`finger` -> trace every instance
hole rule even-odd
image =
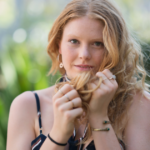
[[[103,83],[104,83],[109,86],[111,86],[114,82],[111,81],[114,80],[115,82],[114,76],[110,71],[109,69],[106,69],[102,72],[98,72],[96,75],[100,77],[101,75],[103,79]]]
[[[81,108],[75,108],[77,109],[73,109],[65,112],[66,118],[68,118],[70,121],[70,119],[74,119],[81,116],[83,112],[83,109]]]
[[[112,74],[112,73],[109,69],[105,69],[102,73],[108,78],[111,83],[115,83],[116,81],[116,76]]]
[[[74,109],[82,106],[81,99],[80,98],[77,98],[73,99],[73,100],[63,104],[59,107],[60,111],[64,111]]]
[[[72,100],[78,97],[79,97],[79,96],[76,90],[75,91],[74,89],[70,91],[66,94],[60,98],[56,99],[55,102],[57,103],[57,107],[58,106],[62,104]]]
[[[64,97],[69,101],[70,101],[75,98],[78,97],[79,97],[79,96],[76,90],[74,89],[70,91],[63,96]]]
[[[59,90],[53,97],[54,102],[56,99],[61,97],[70,91],[74,89],[73,88],[71,85],[67,84],[66,84],[60,89]]]
[[[74,107],[75,108],[82,107],[82,103],[81,98],[78,97],[72,100]]]
[[[54,99],[54,104],[57,108],[58,107],[63,104],[69,101],[71,101],[76,98],[78,97],[79,99],[79,96],[76,90],[74,89],[68,92],[68,93],[61,97],[56,99],[55,101]]]
[[[96,75],[96,76],[100,78],[101,77],[102,78],[102,82],[105,84],[109,84],[109,80],[107,76],[101,72],[97,72]]]
[[[112,73],[109,69],[106,69],[103,71],[102,72],[108,79],[112,77],[113,74]]]
[[[62,97],[64,94],[62,90],[60,89],[58,91],[60,95],[61,93]]]
[[[111,84],[112,82],[113,86],[116,86],[114,87],[118,88],[118,84],[115,78],[117,77],[111,73],[113,72],[109,71],[111,70],[106,69],[103,71],[103,75],[104,73],[105,75],[109,80]]]
[[[100,89],[99,94],[101,93],[104,94],[104,93],[109,91],[109,89],[107,85],[102,82],[99,88]],[[93,89],[95,88],[96,84],[94,82],[94,86],[92,83],[91,85]]]
[[[106,68],[103,72],[99,72],[96,74],[98,77],[102,77],[103,79],[102,83],[101,84],[100,89],[101,89],[104,91],[102,92],[109,93],[109,91],[112,91],[113,89],[113,91],[118,88],[118,84],[117,84],[116,80],[113,81],[108,78],[111,77],[112,77],[112,73],[107,69]],[[105,86],[103,86],[104,83]]]

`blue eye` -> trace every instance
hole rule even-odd
[[[79,43],[78,42],[78,40],[74,39],[73,39],[69,41],[73,44]]]

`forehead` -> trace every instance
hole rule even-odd
[[[70,20],[65,26],[63,32],[63,36],[68,36],[73,34],[74,36],[74,34],[80,36],[80,37],[84,37],[88,36],[89,38],[89,34],[92,38],[94,36],[98,37],[102,37],[103,35],[102,36],[104,25],[104,24],[101,20],[90,18],[86,16],[85,17],[77,18]]]

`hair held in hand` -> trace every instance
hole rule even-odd
[[[120,133],[124,131],[128,118],[127,113],[128,109],[132,102],[133,96],[135,92],[144,90],[149,91],[148,86],[145,82],[145,77],[149,74],[145,71],[143,63],[143,56],[140,45],[136,41],[133,36],[130,35],[125,22],[122,16],[118,10],[107,0],[74,0],[69,3],[56,20],[51,29],[49,35],[47,51],[52,61],[52,66],[50,72],[51,73],[55,74],[58,69],[62,74],[65,74],[65,68],[59,68],[59,64],[62,59],[60,55],[59,61],[57,58],[59,54],[59,44],[62,38],[63,30],[65,26],[70,20],[86,16],[90,18],[98,20],[104,23],[103,36],[103,42],[105,47],[105,51],[102,62],[98,71],[102,71],[105,69],[109,69],[116,76],[116,80],[118,84],[118,88],[113,99],[110,103],[108,109],[108,116],[110,120],[116,134],[121,140]],[[59,83],[56,87],[61,88],[65,83],[73,85],[78,92],[81,98],[83,103],[83,107],[87,116],[89,112],[88,107],[89,101],[93,91],[91,91],[96,89],[90,89],[90,83],[93,79],[92,73],[86,73],[76,77],[76,78],[71,80],[71,82]],[[99,87],[100,80],[99,79],[98,84]]]
[[[69,81],[65,82],[61,82],[57,84],[56,83],[56,87],[55,89],[57,93],[58,91],[58,90],[62,88],[65,84],[70,84],[78,93],[82,101],[82,107],[85,113],[84,117],[82,117],[82,120],[79,120],[83,123],[87,123],[88,121],[88,115],[90,110],[89,109],[89,103],[91,99],[92,95],[93,92],[99,88],[102,81],[102,80],[101,76],[100,78],[96,77],[92,71],[88,71],[90,72],[84,72],[80,74],[76,77]],[[88,128],[86,136],[87,137],[83,140],[85,141],[85,139],[88,139],[88,138],[91,134],[90,126],[88,126]],[[92,89],[91,84],[93,81],[97,81],[97,85],[96,88]]]

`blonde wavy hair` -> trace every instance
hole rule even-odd
[[[127,115],[130,104],[131,105],[133,97],[136,93],[140,91],[145,90],[149,91],[149,86],[145,82],[145,78],[147,74],[144,68],[143,61],[143,56],[140,45],[136,41],[129,33],[124,20],[122,16],[118,10],[107,0],[72,0],[65,8],[62,12],[58,17],[54,23],[49,34],[47,51],[52,60],[52,66],[50,72],[54,74],[59,70],[61,74],[65,74],[65,70],[59,68],[59,63],[63,60],[60,56],[58,61],[59,49],[59,43],[60,43],[65,25],[71,20],[77,18],[87,16],[93,19],[99,20],[104,22],[103,39],[106,51],[101,65],[98,71],[102,71],[105,69],[110,69],[113,74],[116,75],[116,79],[118,84],[118,88],[115,95],[113,99],[110,103],[108,109],[108,116],[111,122],[113,128],[118,138],[124,139],[122,138],[123,133],[128,120],[128,115]],[[79,76],[74,79],[67,84],[73,84],[75,89],[77,90],[83,102],[83,108],[88,116],[88,104],[91,96],[90,94],[96,89],[90,89],[89,83],[94,79],[91,73],[87,73]],[[60,88],[66,83],[60,83],[55,87]],[[88,139],[90,135],[90,126],[89,131],[86,139]],[[101,83],[101,80],[98,81],[98,87]]]

